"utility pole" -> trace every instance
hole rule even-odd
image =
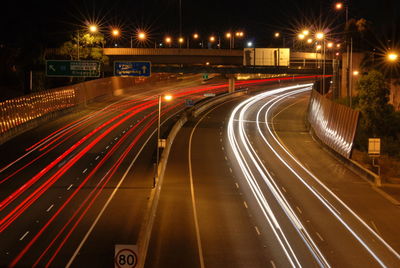
[[[182,0],[179,0],[179,32],[181,38],[182,36]]]

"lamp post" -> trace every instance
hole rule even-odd
[[[158,95],[158,115],[157,134],[157,149],[156,168],[156,173],[154,177],[153,184],[153,189],[156,185],[156,179],[158,179],[159,175],[159,168],[160,153],[160,149],[159,151],[161,141],[160,138],[161,118],[162,99],[164,98],[165,101],[169,101],[172,100],[172,95],[167,94],[165,95]]]

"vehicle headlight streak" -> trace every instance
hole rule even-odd
[[[252,162],[256,167],[258,171],[282,207],[284,211],[295,227],[318,262],[322,266],[329,267],[329,265],[317,248],[298,219],[277,187],[273,185],[271,176],[265,168],[261,168],[262,164],[246,136],[243,123],[245,122],[244,115],[249,107],[250,107],[256,102],[264,98],[272,95],[301,87],[304,88],[304,86],[300,86],[286,87],[260,94],[241,103],[235,108],[231,115],[228,126],[228,138],[239,165],[246,179],[255,198],[281,246],[289,261],[293,267],[302,267],[298,260],[285,235],[280,227],[276,218],[258,184],[244,156],[242,151],[239,146],[239,143],[235,135],[234,123],[239,112],[238,129],[241,145],[243,145]]]
[[[259,110],[257,114],[257,128],[260,135],[264,141],[282,163],[305,185],[327,208],[343,225],[356,239],[371,255],[382,267],[388,267],[384,263],[365,242],[342,218],[339,214],[340,214],[320,193],[306,183],[304,179],[284,160],[268,141],[261,129],[260,124],[267,122],[272,107],[280,102],[286,97],[298,94],[302,92],[300,89],[274,98],[263,105]],[[400,254],[398,253],[380,236],[353,211],[323,183],[298,161],[280,142],[272,131],[270,126],[266,123],[266,127],[270,135],[292,160],[293,160],[309,175],[320,185],[352,215],[379,241],[398,259],[400,260]],[[259,120],[261,111],[270,104],[265,113],[264,121],[260,122]]]
[[[282,88],[257,95],[243,102],[236,107],[232,113],[229,121],[228,130],[228,138],[235,156],[255,198],[273,230],[286,255],[293,266],[300,265],[294,253],[282,231],[277,221],[255,179],[254,175],[261,175],[267,185],[309,249],[320,265],[329,267],[328,263],[301,223],[285,198],[279,188],[251,145],[244,129],[244,123],[247,122],[244,117],[248,109],[257,102],[278,93],[283,93],[289,90],[292,91],[276,96],[265,103],[258,111],[256,121],[258,132],[264,141],[282,163],[304,184],[356,239],[380,265],[386,266],[384,263],[364,241],[356,233],[342,218],[336,208],[315,189],[308,185],[304,180],[279,154],[268,141],[261,129],[261,124],[265,124],[269,133],[281,148],[308,174],[314,179],[365,227],[379,241],[398,259],[400,259],[399,254],[393,249],[355,213],[308,170],[292,156],[278,140],[268,124],[268,117],[270,116],[271,108],[287,97],[307,91],[311,89],[311,85],[304,85],[300,86]],[[245,157],[244,154],[248,155],[259,174],[253,174]],[[264,121],[259,120],[261,113],[269,105],[265,113]],[[233,124],[238,121],[237,129]],[[244,147],[244,151],[240,150],[240,146]],[[236,136],[239,135],[239,142]]]

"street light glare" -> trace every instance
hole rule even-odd
[[[227,34],[226,32],[226,37],[228,38],[232,38],[230,37],[232,36],[230,32],[228,32]]]
[[[298,37],[301,41],[302,40],[305,38],[305,35],[301,33],[299,35],[298,33]]]
[[[307,43],[311,44],[313,41],[313,39],[309,38],[307,41]]]
[[[116,37],[120,35],[120,31],[117,29],[113,29],[112,31],[112,35]]]
[[[199,36],[196,32],[193,36],[194,39],[198,39],[199,37]]]
[[[321,45],[317,45],[316,48],[316,50],[321,50],[322,46]]]
[[[320,32],[319,32],[317,33],[316,34],[316,39],[321,40],[324,38],[324,33]]]
[[[353,76],[358,76],[359,75],[359,71],[358,70],[354,70],[356,71],[353,71]]]
[[[248,42],[247,45],[248,47],[252,47],[253,45],[253,43],[252,42]]]
[[[332,48],[333,47],[333,43],[331,42],[330,42],[327,44],[328,48]]]
[[[146,39],[146,34],[143,32],[139,32],[138,35],[138,39],[143,41],[144,40]]]
[[[343,7],[343,3],[339,2],[335,4],[335,8],[338,10],[341,10]]]
[[[171,37],[166,37],[165,40],[165,42],[169,44],[169,42],[170,44],[172,40]]]
[[[172,95],[168,94],[166,95],[164,95],[164,100],[169,101],[173,99]]]
[[[307,30],[303,30],[302,34],[305,36],[309,35],[309,30],[305,29]]]
[[[215,41],[215,37],[213,36],[211,36],[209,40],[211,41],[209,42],[214,42]]]
[[[89,31],[93,33],[97,32],[97,28],[98,29],[96,25],[90,25],[89,27]]]
[[[392,52],[390,53],[389,53],[387,57],[388,57],[389,61],[393,61],[391,62],[397,61],[398,57],[398,54],[393,52]]]
[[[183,43],[184,42],[184,38],[182,37],[181,36],[178,40],[179,43]]]
[[[278,32],[277,32],[273,35],[277,38],[280,37],[280,33]]]

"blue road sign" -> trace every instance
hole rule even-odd
[[[114,62],[114,75],[117,76],[142,76],[149,77],[151,74],[151,62],[143,62],[129,61],[126,61],[122,62]]]

